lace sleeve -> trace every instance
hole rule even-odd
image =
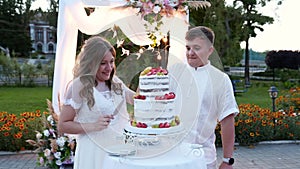
[[[68,105],[74,108],[75,109],[79,109],[81,107],[82,103],[77,103],[74,101],[73,101],[72,97],[71,99],[66,99],[63,101],[63,105]]]
[[[79,92],[82,87],[82,85],[78,79],[74,79],[68,86],[66,92],[64,96],[63,103],[63,105],[69,105],[73,107],[75,109],[79,109],[82,105],[83,99],[80,97]]]

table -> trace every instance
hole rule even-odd
[[[137,148],[136,155],[122,156],[112,156],[108,154],[104,157],[103,169],[164,169],[168,168],[173,169],[206,169],[206,163],[204,157],[204,152],[201,145],[191,144],[185,143],[181,143],[168,151],[166,151],[163,153],[157,154],[149,157],[143,156],[143,153],[147,153],[147,150],[152,148],[147,146],[147,149]]]

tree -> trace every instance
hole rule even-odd
[[[6,47],[9,48],[10,52],[14,52],[18,55],[25,56],[23,55],[28,55],[29,51],[31,51],[31,42],[28,29],[28,24],[31,16],[29,10],[30,12],[31,3],[35,0],[0,0],[0,46]]]
[[[59,4],[59,0],[47,0],[50,1],[50,7],[47,12],[47,21],[49,21],[49,24],[52,26],[57,27],[58,10],[59,6],[57,5]]]
[[[240,47],[240,36],[242,29],[243,19],[241,16],[241,8],[236,8],[225,6],[225,0],[210,0],[211,5],[209,8],[205,8],[200,10],[191,9],[189,17],[190,17],[190,23],[192,26],[201,25],[207,26],[213,29],[215,33],[216,37],[214,46],[224,65],[235,65],[241,60],[242,56],[242,51]]]
[[[285,68],[298,70],[300,67],[300,52],[298,51],[293,51],[282,50],[278,51],[269,51],[266,56],[265,61],[268,66],[269,67],[273,69],[276,68],[281,68],[279,69]]]
[[[272,24],[274,20],[273,19],[272,17],[267,16],[263,15],[257,11],[257,7],[259,6],[263,7],[267,5],[267,3],[271,1],[272,0],[234,0],[233,4],[234,6],[235,7],[242,8],[242,15],[244,22],[242,34],[241,39],[242,40],[246,42],[245,55],[245,84],[246,86],[250,86],[250,82],[249,63],[249,39],[252,37],[256,37],[257,34],[256,34],[255,30],[264,31],[263,27],[262,26],[266,24]],[[283,0],[276,0],[278,5],[281,5],[282,1]]]

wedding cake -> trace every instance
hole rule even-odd
[[[134,113],[133,118],[131,121],[131,129],[135,132],[139,132],[147,134],[160,134],[160,132],[166,132],[170,131],[174,128],[179,127],[180,121],[178,114],[175,110],[175,102],[176,96],[174,92],[169,92],[169,78],[168,71],[159,67],[157,68],[147,67],[140,73],[139,80],[139,90],[138,94],[134,96]]]

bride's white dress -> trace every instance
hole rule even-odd
[[[71,105],[77,112],[76,116],[74,120],[81,123],[90,123],[94,122],[102,115],[109,114],[113,114],[117,107],[118,113],[112,121],[107,129],[97,132],[89,132],[91,133],[77,135],[77,142],[75,155],[74,162],[74,169],[101,169],[103,164],[103,160],[105,153],[105,149],[111,145],[117,144],[119,142],[123,142],[122,137],[124,130],[124,126],[128,123],[129,117],[127,111],[126,105],[126,101],[130,95],[131,91],[122,83],[122,87],[123,91],[122,94],[117,94],[112,91],[99,92],[95,87],[93,93],[95,99],[95,103],[91,110],[87,107],[87,103],[84,99],[79,105],[77,100],[73,98],[67,98],[64,104]]]

